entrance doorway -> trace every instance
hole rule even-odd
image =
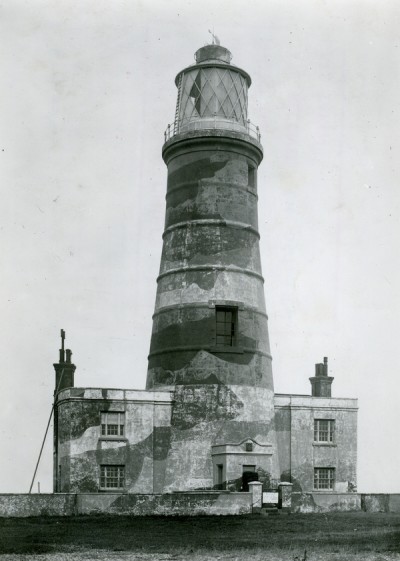
[[[254,481],[258,481],[258,474],[256,471],[256,466],[254,465],[243,465],[242,468],[242,491],[247,492],[249,491],[249,482]]]

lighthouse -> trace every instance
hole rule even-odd
[[[171,443],[166,463],[165,490],[182,490],[209,486],[216,479],[223,483],[236,479],[238,465],[233,465],[227,448],[232,445],[258,451],[262,466],[249,457],[244,464],[251,472],[259,467],[266,477],[278,477],[278,470],[274,424],[274,394],[263,280],[260,261],[257,207],[257,171],[263,155],[259,129],[248,119],[248,91],[252,81],[246,71],[231,64],[232,55],[228,49],[216,44],[201,47],[195,54],[196,63],[182,70],[176,77],[177,97],[175,120],[167,129],[161,154],[168,169],[165,225],[147,375],[147,389],[170,390],[174,391]]]
[[[313,501],[321,500],[321,494],[353,492],[356,488],[357,430],[357,399],[332,397],[332,380],[327,357],[315,367],[315,376],[310,377],[312,395],[274,394],[272,367],[260,256],[257,211],[258,190],[257,171],[263,157],[260,132],[248,119],[248,93],[251,82],[249,74],[232,63],[231,51],[216,43],[197,49],[194,64],[181,70],[176,77],[177,98],[174,122],[166,130],[161,154],[167,167],[166,211],[162,251],[148,361],[146,389],[75,387],[75,367],[71,361],[71,351],[64,351],[64,330],[59,362],[55,364],[54,441],[54,492],[89,494],[82,512],[166,513],[225,513],[251,512],[254,505],[252,487],[261,505],[261,491],[293,488],[297,494],[319,492]]]

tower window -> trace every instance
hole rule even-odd
[[[314,468],[314,489],[317,490],[325,489],[328,490],[333,490],[335,479],[335,468]]]
[[[252,166],[248,165],[248,186],[254,189],[256,186],[256,168]]]
[[[101,412],[101,436],[124,436],[125,412]]]
[[[237,333],[237,308],[231,307],[226,307],[216,306],[216,342],[217,346],[232,347],[236,345]]]
[[[318,419],[314,419],[314,442],[327,443],[334,443],[334,434],[335,422],[334,420]]]
[[[100,489],[120,489],[124,487],[125,483],[125,466],[121,465],[100,465]]]

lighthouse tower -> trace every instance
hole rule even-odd
[[[168,169],[165,226],[147,376],[147,389],[174,390],[171,440],[165,467],[164,491],[209,487],[215,481],[227,487],[238,477],[238,458],[246,471],[258,471],[262,477],[279,477],[274,426],[273,381],[260,257],[257,211],[257,170],[263,156],[259,130],[248,120],[248,89],[251,83],[250,76],[242,69],[232,65],[230,50],[213,43],[201,48],[195,53],[196,63],[179,72],[175,81],[178,91],[174,124],[167,127],[162,155]]]

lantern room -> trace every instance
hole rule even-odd
[[[213,44],[200,48],[195,54],[196,64],[188,67],[178,74],[175,81],[178,89],[178,96],[173,131],[173,135],[197,130],[216,129],[223,129],[250,134],[259,140],[259,132],[257,128],[252,126],[248,118],[248,88],[251,83],[250,76],[243,70],[230,64],[232,56],[229,50],[219,45]],[[170,131],[168,137],[172,136]]]

